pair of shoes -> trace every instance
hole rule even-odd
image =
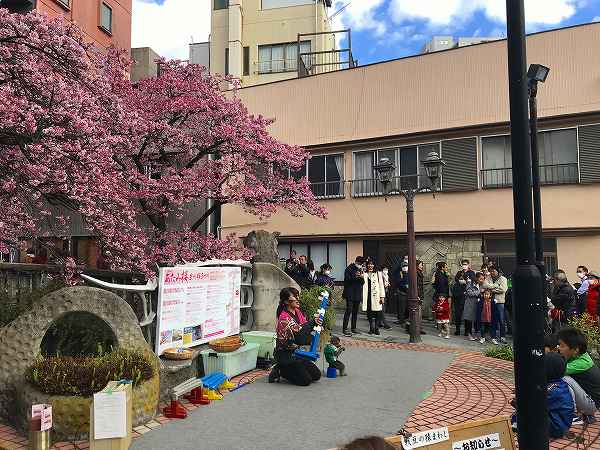
[[[440,333],[439,332],[438,337],[443,337],[442,333]]]
[[[450,339],[450,337],[451,336],[447,335],[443,337],[446,339]]]
[[[493,345],[498,345],[498,343],[497,339],[493,338],[491,341]]]
[[[343,377],[348,375],[347,372],[343,371],[340,371],[339,374],[340,377]]]
[[[594,415],[586,415],[583,417],[583,421],[588,424],[592,424],[596,422]]]
[[[422,335],[426,335],[427,333],[423,330],[421,328],[420,334]]]
[[[343,335],[347,337],[352,337],[352,333],[346,330],[343,330]]]
[[[505,344],[507,344],[507,342],[506,338],[502,337],[500,339],[500,343]]]
[[[351,330],[352,334],[359,334],[357,335],[363,334],[357,329],[353,329]]]
[[[379,328],[375,327],[373,333],[375,335],[380,335],[380,333]]]
[[[578,416],[575,416],[572,421],[572,425],[583,425],[584,423],[584,421],[582,417]]]
[[[269,372],[268,382],[270,383],[279,382],[280,377],[280,373],[278,365],[275,365],[271,370],[270,374]]]
[[[481,344],[485,344],[486,340],[484,337],[483,337],[479,339],[479,341]]]
[[[475,341],[478,339],[473,336],[473,335],[469,335],[469,341]]]
[[[461,332],[460,334],[460,329],[457,329],[454,334],[456,336],[460,336]]]

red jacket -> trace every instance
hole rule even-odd
[[[435,315],[437,321],[448,321],[450,318],[450,307],[448,299],[441,300],[436,301],[433,306],[432,309]]]
[[[598,314],[598,301],[600,293],[600,282],[590,278],[590,282],[587,295],[587,311],[590,316],[595,320]]]

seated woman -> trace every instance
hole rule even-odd
[[[276,363],[269,376],[269,383],[278,381],[281,376],[291,383],[300,386],[307,386],[321,378],[321,371],[315,364],[310,361],[294,357],[294,350],[303,345],[309,345],[311,341],[311,332],[316,324],[322,324],[318,316],[313,320],[307,321],[300,309],[299,296],[298,290],[290,287],[282,289],[280,293],[280,301],[277,310],[277,334],[276,347],[274,355]]]

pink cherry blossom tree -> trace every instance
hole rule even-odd
[[[35,14],[12,15],[0,8],[0,247],[15,246],[22,240],[52,235],[69,237],[70,219],[79,215],[90,234],[98,238],[107,261],[117,270],[141,270],[151,277],[157,264],[170,264],[212,258],[235,258],[249,256],[234,237],[218,238],[204,234],[204,223],[219,205],[234,204],[257,216],[268,217],[281,207],[296,215],[310,214],[325,217],[325,211],[316,201],[306,180],[296,181],[288,176],[306,161],[308,154],[303,149],[281,143],[267,133],[271,120],[250,115],[234,93],[222,92],[223,78],[210,76],[203,68],[174,61],[163,61],[160,76],[133,84],[128,79],[129,59],[117,50],[102,52],[89,45],[75,25]],[[212,201],[212,208],[205,208],[207,199]]]

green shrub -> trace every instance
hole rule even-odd
[[[40,357],[26,372],[26,380],[43,393],[51,395],[80,396],[90,396],[104,388],[108,382],[123,379],[132,380],[134,386],[153,377],[155,370],[149,356],[141,351],[119,349],[100,356],[90,357],[74,357],[64,356]]]
[[[508,361],[512,361],[514,360],[512,347],[509,345],[505,345],[503,346],[497,346],[491,347],[485,351],[485,356],[503,360]]]
[[[597,364],[600,363],[600,329],[598,325],[588,313],[584,313],[583,315],[573,317],[568,321],[568,325],[578,329],[586,336],[588,343],[588,351]]]
[[[301,289],[300,298],[300,302],[302,311],[308,319],[312,318],[319,308],[321,303],[319,296],[324,290],[330,292],[330,299],[332,303],[336,301],[331,290],[320,286],[312,286],[314,287]],[[335,309],[331,303],[325,313],[324,324],[324,329],[331,330],[335,324]]]

